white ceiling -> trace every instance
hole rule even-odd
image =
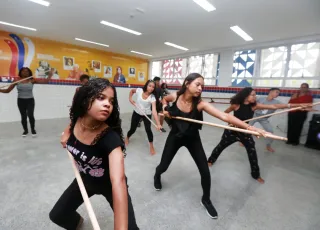
[[[12,32],[54,40],[125,54],[147,58],[149,57],[132,54],[130,50],[138,51],[150,54],[157,58],[187,53],[163,44],[167,41],[189,48],[189,52],[194,52],[232,47],[237,47],[252,43],[259,43],[315,35],[320,35],[320,0],[208,0],[218,9],[209,13],[202,9],[191,0],[47,0],[52,3],[49,8],[24,0],[1,0],[0,21],[36,28],[36,32],[0,25],[0,29]],[[138,36],[112,28],[100,25],[102,19],[140,32],[143,34]],[[238,25],[255,40],[247,43],[228,28],[234,25]],[[109,48],[89,44],[73,40],[76,37],[110,45]],[[144,10],[143,14],[135,10],[138,7]]]

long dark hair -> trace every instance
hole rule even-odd
[[[94,101],[102,92],[104,90],[108,87],[112,88],[114,92],[113,111],[105,122],[105,123],[119,135],[122,141],[124,141],[123,132],[121,126],[120,109],[118,104],[117,93],[114,86],[106,79],[98,78],[94,78],[89,80],[87,84],[79,88],[74,97],[72,105],[70,109],[70,118],[71,122],[70,131],[72,131],[78,119],[79,118],[84,116],[91,107]]]
[[[155,85],[153,92],[152,90],[151,94],[154,94],[156,87],[156,85],[154,81],[152,80],[148,80],[143,87],[143,92],[146,92],[147,90],[147,88],[150,82],[154,84],[154,87]]]
[[[231,97],[230,104],[235,104],[239,105],[244,103],[245,99],[249,96],[254,89],[251,87],[245,87],[234,96],[232,98]],[[255,103],[250,103],[251,106],[255,106],[256,105],[256,101]]]
[[[203,78],[203,76],[197,73],[190,73],[185,79],[180,90],[177,93],[177,97],[178,97],[185,93],[187,89],[187,87],[186,86],[192,83],[195,79],[199,78]],[[192,100],[192,109],[194,112],[197,107],[197,106],[201,100],[201,94],[197,97],[193,97]]]

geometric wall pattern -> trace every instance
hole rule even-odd
[[[252,82],[250,78],[252,78],[254,73],[254,66],[256,58],[256,50],[247,50],[243,51],[238,51],[234,53],[233,71],[232,78],[236,78],[232,80],[232,86],[241,86],[239,87],[251,86]],[[245,78],[249,78],[250,79],[245,79]]]
[[[310,43],[306,44],[300,44],[292,45],[291,48],[291,60],[290,58],[288,77],[309,77],[320,76],[320,43]]]
[[[284,77],[285,75],[285,69],[287,58],[287,47],[283,46],[279,47],[274,47],[266,49],[262,49],[261,54],[261,59],[260,76],[258,77],[264,77],[268,78],[273,77]]]

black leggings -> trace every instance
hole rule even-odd
[[[225,148],[238,141],[242,143],[245,147],[247,151],[248,156],[251,168],[251,174],[254,179],[258,179],[260,176],[260,172],[259,168],[257,155],[255,147],[255,143],[253,139],[252,135],[250,135],[238,132],[227,130],[225,130],[222,136],[220,143],[216,146],[208,160],[209,163],[214,163]]]
[[[28,131],[27,121],[27,117],[29,118],[30,126],[31,126],[31,130],[34,130],[35,128],[35,120],[34,116],[35,102],[34,98],[30,98],[26,99],[18,98],[17,104],[21,115],[21,121],[24,131]]]
[[[171,131],[168,136],[166,141],[161,160],[160,164],[156,168],[156,172],[155,176],[158,177],[167,170],[174,157],[178,151],[182,146],[186,147],[190,153],[197,166],[201,176],[201,183],[203,191],[203,197],[206,201],[210,199],[211,177],[209,170],[205,153],[202,144],[198,130],[197,134],[191,137],[183,136],[185,137],[178,137]]]
[[[287,133],[288,143],[295,144],[299,144],[300,142],[300,138],[303,127],[303,125],[307,117],[307,112],[301,111],[297,111],[295,112],[289,112],[288,115],[288,124]]]
[[[80,220],[80,214],[76,211],[81,204],[83,203],[83,199],[78,185],[75,178],[73,181],[65,191],[54,206],[49,215],[50,219],[56,224],[61,227],[65,229],[71,230],[75,230]],[[96,194],[102,195],[106,198],[110,205],[113,210],[112,188],[104,183],[99,185],[94,185],[83,180],[87,192],[89,197],[90,197]],[[131,230],[139,230],[139,229],[136,223],[134,211],[129,193],[128,194],[128,229]]]
[[[144,123],[144,125],[148,138],[149,142],[153,142],[153,134],[151,128],[151,122],[144,116],[139,115],[139,114],[134,111],[132,115],[131,124],[130,130],[128,131],[127,136],[129,138],[134,134],[138,126],[140,120],[142,119]],[[147,115],[150,119],[151,119],[151,115]]]

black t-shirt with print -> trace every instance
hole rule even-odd
[[[95,182],[100,182],[107,183],[111,184],[109,170],[109,155],[112,151],[118,147],[124,147],[123,143],[120,137],[116,132],[109,128],[102,133],[102,134],[98,141],[93,145],[88,145],[84,144],[77,140],[77,139],[72,131],[69,139],[67,143],[67,149],[72,155],[75,160],[78,169],[82,177],[88,180]]]

